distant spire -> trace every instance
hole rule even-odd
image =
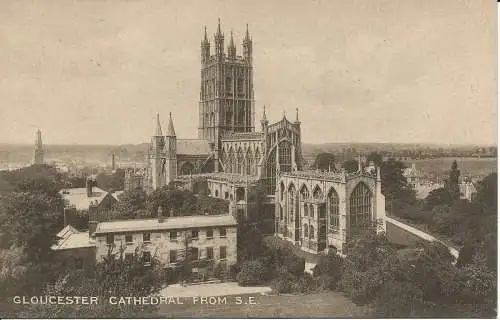
[[[157,123],[156,132],[156,136],[163,136],[162,130],[161,127],[159,113],[157,113]]]
[[[169,114],[169,121],[167,131],[167,136],[173,137],[177,136],[176,135],[174,128],[171,112]]]
[[[41,132],[38,128],[37,130],[36,135],[36,140],[35,147],[38,149],[42,149],[43,147],[42,141]]]
[[[248,26],[248,22],[246,25],[246,32],[244,41],[248,41],[252,40],[250,38]]]
[[[230,39],[229,46],[231,48],[235,48],[233,37],[233,33],[231,29],[230,35]]]

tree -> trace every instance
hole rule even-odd
[[[145,264],[144,256],[140,248],[136,248],[132,258],[126,259],[124,253],[124,247],[117,250],[111,249],[106,257],[96,265],[95,270],[87,271],[74,271],[61,275],[57,281],[45,288],[44,294],[50,296],[65,296],[69,297],[82,296],[98,297],[99,303],[86,305],[64,304],[32,305],[26,308],[18,315],[22,318],[26,317],[57,318],[73,318],[83,315],[90,318],[121,318],[134,317],[147,318],[153,316],[158,305],[146,304],[134,304],[116,305],[108,303],[110,297],[157,297],[160,291],[162,282],[158,259],[152,258],[151,264]]]
[[[451,196],[454,200],[456,200],[460,199],[460,193],[459,182],[460,172],[458,169],[457,161],[455,159],[452,164],[447,184],[447,188]]]
[[[383,158],[382,157],[379,153],[373,152],[372,152],[367,156],[367,160],[368,162],[372,162],[377,166],[381,166],[383,162]]]
[[[382,163],[381,170],[382,192],[388,201],[391,201],[396,199],[401,200],[412,202],[415,200],[415,193],[409,185],[406,179],[403,174],[405,167],[404,163],[397,161],[390,159]]]
[[[425,208],[428,210],[432,210],[434,207],[442,205],[451,205],[453,200],[452,196],[451,195],[447,189],[443,188],[436,188],[438,189],[431,190],[427,196],[425,200]]]
[[[322,170],[327,171],[335,169],[335,156],[331,153],[319,153],[315,158],[314,162],[312,166],[313,169],[318,169]]]
[[[346,170],[349,173],[354,173],[358,171],[358,162],[355,160],[347,160],[342,164],[342,168]]]

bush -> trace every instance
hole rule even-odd
[[[290,293],[294,291],[297,278],[292,274],[287,272],[282,272],[278,277],[271,282],[271,287],[275,293]]]
[[[233,280],[233,281],[236,280],[237,276],[240,271],[240,266],[238,264],[234,264],[230,266],[228,272],[228,279]]]
[[[240,271],[237,276],[237,281],[239,285],[244,286],[258,285],[264,283],[264,275],[266,274],[266,270],[261,262],[255,260],[251,260],[243,263]]]
[[[223,262],[218,262],[214,267],[213,274],[215,278],[222,280],[226,280],[227,272],[227,268],[225,263]]]
[[[318,291],[319,287],[318,281],[310,275],[308,274],[304,274],[303,276],[298,279],[294,286],[294,291],[299,293],[303,293],[306,294]]]
[[[289,273],[290,273],[297,277],[304,275],[305,265],[305,260],[303,257],[299,257],[293,254],[287,254],[283,259],[283,265]]]

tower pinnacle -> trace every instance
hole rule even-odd
[[[177,136],[176,135],[174,128],[171,112],[169,114],[169,121],[167,131],[167,136],[173,137]]]
[[[260,121],[267,122],[266,110],[266,106],[264,104],[263,111],[262,120]]]
[[[244,41],[248,41],[252,40],[250,38],[248,27],[248,22],[246,25],[246,32]]]
[[[159,113],[157,113],[157,121],[156,132],[155,136],[163,136],[162,130],[161,127]]]
[[[300,109],[296,108],[296,123],[300,122],[299,119],[299,110]]]
[[[220,18],[218,18],[218,24],[217,31],[217,35],[221,36],[222,34],[220,24]]]

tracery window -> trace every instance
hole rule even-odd
[[[238,148],[237,161],[237,169],[236,173],[241,174],[243,174],[244,173],[245,161],[242,150],[241,151],[241,147],[239,150]]]
[[[354,189],[351,194],[350,199],[350,205],[349,226],[353,231],[359,227],[364,225],[369,222],[371,214],[372,202],[371,204],[372,197],[371,192],[365,183],[360,182]]]
[[[292,168],[291,146],[290,142],[286,141],[282,141],[278,146],[279,150],[279,155],[280,171],[283,172],[290,172]]]
[[[275,193],[276,185],[276,148],[274,148],[270,153],[266,166],[266,176],[265,180],[266,192],[268,194],[273,194]]]
[[[334,189],[332,189],[328,195],[327,203],[328,207],[329,221],[329,228],[331,232],[338,232],[339,228],[339,200],[338,195]]]
[[[317,200],[321,200],[323,197],[323,193],[320,188],[321,187],[317,186],[314,189],[313,194],[313,198]]]

